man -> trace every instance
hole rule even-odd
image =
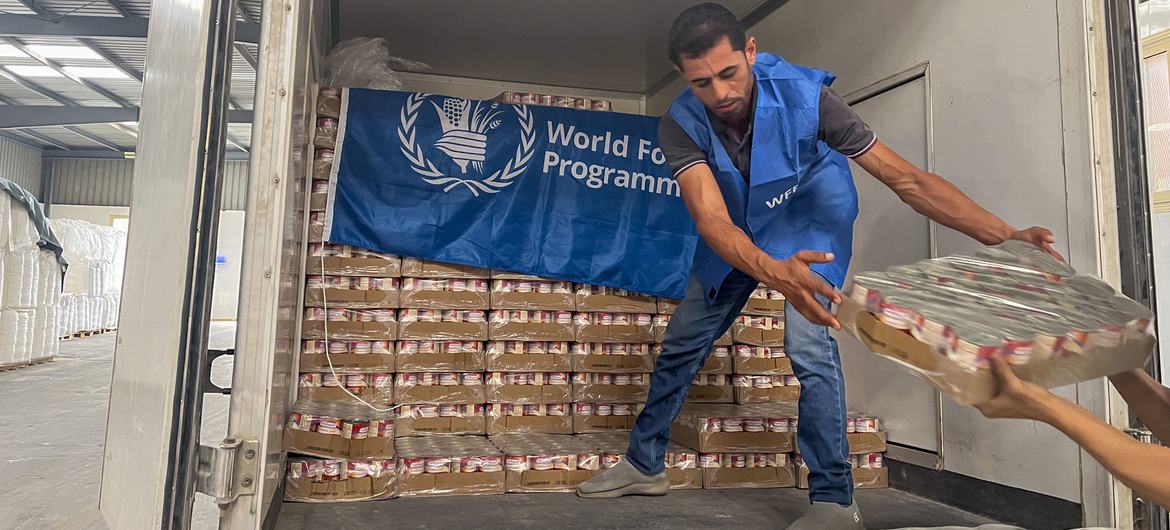
[[[1052,234],[1041,227],[1018,231],[982,208],[945,180],[915,167],[883,144],[855,113],[828,87],[834,76],[819,70],[790,64],[775,56],[757,52],[755,39],[747,39],[734,14],[718,4],[706,3],[687,9],[674,21],[669,34],[670,58],[689,86],[675,101],[660,125],[660,144],[673,170],[701,238],[695,253],[689,288],[668,327],[645,407],[632,430],[627,457],[619,465],[578,487],[583,497],[615,497],[628,494],[661,495],[668,489],[663,462],[671,425],[683,405],[690,383],[709,355],[713,341],[726,331],[760,281],[786,295],[785,347],[801,385],[799,447],[809,470],[810,510],[789,528],[865,528],[855,505],[845,432],[846,412],[844,384],[837,347],[826,326],[840,329],[829,305],[840,301],[834,288],[843,284],[852,250],[852,226],[857,214],[856,192],[845,154],[850,156],[919,213],[989,245],[1014,238],[1032,242],[1051,250]]]

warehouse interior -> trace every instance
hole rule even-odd
[[[148,56],[150,0],[0,0],[0,175],[36,196],[48,218],[84,251],[77,255],[99,280],[65,278],[55,299],[54,347],[39,343],[46,357],[0,369],[0,473],[26,486],[0,498],[0,520],[16,521],[16,528],[109,528],[98,508],[111,382],[121,303],[127,239],[136,205],[133,192]],[[1067,72],[1055,58],[1066,59],[1068,3],[1016,1],[936,3],[914,0],[861,7],[845,0],[724,0],[764,49],[837,72],[835,88],[887,142],[911,161],[942,175],[1015,222],[1051,225],[1075,268],[1098,270],[1084,232],[1071,221],[1086,212],[1076,204],[1035,205],[1037,191],[1058,189],[1071,198],[1090,193],[1068,177]],[[491,2],[335,0],[312,2],[330,21],[328,46],[356,37],[384,37],[392,54],[408,61],[391,65],[407,91],[486,100],[510,91],[607,101],[613,112],[661,116],[684,86],[666,56],[666,33],[672,17],[693,2],[514,2],[505,8]],[[1101,510],[1094,489],[1107,487],[1090,459],[1056,430],[1033,421],[989,421],[842,337],[851,409],[879,417],[890,441],[883,452],[889,488],[858,490],[857,499],[870,528],[961,526],[1003,523],[1030,528],[1077,528]],[[322,526],[441,528],[473,522],[477,527],[696,528],[733,524],[745,528],[783,528],[806,507],[806,490],[767,488],[677,490],[663,498],[579,499],[566,492],[400,498],[359,502],[275,502],[275,528],[301,529]],[[250,182],[255,182],[256,144],[268,138],[253,129],[267,8],[280,2],[236,0],[231,58],[208,349],[237,348],[246,255]],[[1153,276],[1170,278],[1170,47],[1170,0],[1135,1],[1143,63]],[[856,181],[864,200],[857,234],[855,270],[869,270],[972,249],[974,243],[918,216],[872,179]],[[216,445],[229,433],[229,395],[203,395],[200,442]],[[193,528],[218,528],[222,511],[205,495],[197,495],[191,519]],[[227,355],[211,366],[211,380],[224,388],[232,385],[233,361]],[[28,411],[72,426],[68,434],[30,427]],[[1089,406],[1100,389],[1058,388],[1057,394]],[[890,35],[873,20],[911,24],[916,30]],[[1167,517],[1148,504],[1126,518]],[[1161,289],[1150,303],[1170,308],[1170,289]],[[1158,360],[1170,363],[1170,347],[1162,344]],[[998,27],[996,40],[979,29]],[[993,70],[1005,81],[986,81]],[[894,244],[884,235],[903,234]]]

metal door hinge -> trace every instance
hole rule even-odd
[[[219,444],[214,446],[200,445],[199,450],[196,477],[196,491],[210,496],[220,508],[225,508],[241,495],[254,495],[259,468],[258,442],[228,438]]]

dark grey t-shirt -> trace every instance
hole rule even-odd
[[[859,156],[870,150],[876,141],[876,135],[860,117],[833,91],[825,85],[820,92],[818,139],[825,141],[829,147],[851,158]],[[659,144],[675,176],[696,163],[706,163],[707,155],[672,118],[664,115],[659,127]],[[750,126],[743,138],[739,138],[735,132],[708,110],[708,116],[715,131],[733,162],[746,179],[750,179],[750,168],[752,131]],[[752,103],[753,115],[755,106],[755,94],[753,93]]]

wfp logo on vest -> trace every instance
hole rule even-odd
[[[783,193],[775,196],[767,200],[766,204],[769,209],[774,208],[790,198],[795,194],[798,189],[799,185],[795,185]]]
[[[532,114],[526,105],[502,105],[496,102],[480,101],[416,93],[408,96],[401,110],[397,134],[402,152],[409,162],[412,169],[427,183],[441,187],[445,193],[464,186],[477,198],[481,193],[496,193],[510,186],[516,177],[526,170],[535,150],[536,131]],[[509,127],[501,128],[506,120],[516,120],[520,138],[509,138],[498,131],[513,129]],[[500,144],[514,140],[514,155],[501,167],[494,167],[504,158],[493,153],[509,153],[513,146],[500,147]],[[424,145],[432,148],[431,154],[447,159],[446,170],[436,167]],[[439,127],[417,127],[419,119],[433,123],[436,119]],[[438,131],[437,136],[432,132],[427,138],[425,131]]]

